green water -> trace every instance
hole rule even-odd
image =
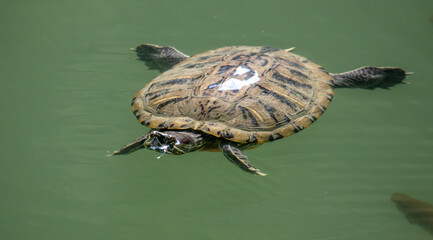
[[[4,0],[0,8],[0,75],[1,79],[0,158],[0,240],[48,239],[225,239],[336,239],[431,239],[431,235],[419,227],[408,222],[389,199],[392,193],[400,191],[433,204],[433,80],[433,0],[295,1],[198,1],[137,0],[13,1]],[[158,153],[143,150],[127,156],[109,158],[104,156],[148,130],[138,124],[129,107],[132,95],[159,73],[147,70],[128,49],[144,42],[174,46],[189,55],[228,45],[264,45],[282,48],[297,47],[295,52],[318,62],[332,72],[341,72],[365,65],[398,66],[415,73],[409,79],[411,85],[400,85],[390,90],[337,89],[333,103],[321,119],[301,133],[247,152],[252,162],[269,176],[259,177],[241,172],[219,153],[197,152],[182,156],[165,156],[157,160]]]

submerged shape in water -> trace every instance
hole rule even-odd
[[[391,196],[391,200],[395,203],[400,212],[404,214],[406,218],[411,224],[415,224],[420,226],[431,234],[433,235],[433,206],[430,204],[421,200],[413,198],[407,194],[401,193],[395,193]]]

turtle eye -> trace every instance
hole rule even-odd
[[[190,139],[186,138],[183,138],[179,141],[183,144],[189,144],[191,142]]]

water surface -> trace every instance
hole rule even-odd
[[[0,71],[2,84],[0,98],[1,116],[0,203],[0,238],[12,240],[25,239],[213,239],[431,239],[431,235],[419,227],[409,223],[389,199],[392,193],[401,192],[433,204],[433,112],[432,107],[433,45],[433,2],[425,0],[341,1],[211,1],[126,0],[29,1],[3,1],[0,13]],[[104,156],[148,130],[138,124],[129,107],[132,95],[159,73],[147,70],[128,49],[144,42],[174,46],[187,54],[194,54],[228,45],[271,46],[281,48],[297,47],[295,52],[316,61],[331,72],[341,72],[365,65],[399,66],[416,73],[409,78],[411,85],[400,85],[390,90],[337,89],[335,98],[324,116],[309,128],[291,137],[268,144],[247,152],[253,164],[270,175],[261,177],[243,173],[218,153],[199,152],[181,156],[164,156],[157,160],[158,153],[143,150],[127,156],[109,158]]]

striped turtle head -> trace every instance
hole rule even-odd
[[[146,139],[143,144],[145,148],[159,152],[173,154],[178,155],[202,149],[207,143],[206,137],[201,134],[187,131],[165,131],[151,130],[148,134]]]

